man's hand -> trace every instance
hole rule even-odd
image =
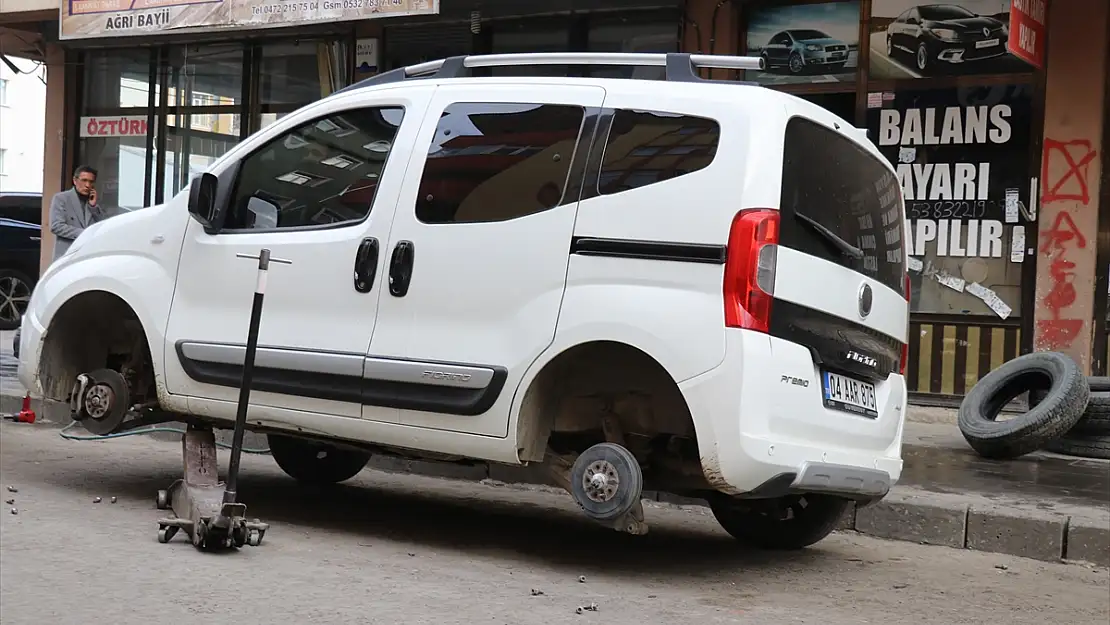
[[[97,193],[95,188],[91,188],[89,194],[89,198],[88,203],[92,206],[97,206]]]

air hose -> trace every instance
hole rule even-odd
[[[72,428],[78,425],[78,421],[72,421],[59,432],[61,437],[68,440],[83,441],[96,441],[113,439],[142,434],[160,433],[172,433],[184,435],[186,430],[178,428],[154,426],[140,429],[103,435],[77,435],[66,433]],[[270,449],[255,449],[243,447],[241,452],[261,455],[270,453]],[[231,445],[216,440],[216,445],[221,448],[230,449]]]

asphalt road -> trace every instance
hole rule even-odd
[[[154,492],[179,476],[179,445],[140,437],[101,442],[69,442],[58,438],[58,430],[4,422],[0,427],[0,479],[19,514],[0,513],[0,609],[4,625],[196,623],[524,624],[591,623],[621,624],[708,623],[859,625],[864,623],[1033,624],[1105,625],[1110,615],[1110,573],[1106,568],[1044,563],[1002,556],[839,535],[801,553],[769,554],[739,549],[704,512],[654,505],[646,511],[653,531],[645,537],[625,536],[593,526],[579,516],[566,496],[552,491],[364,472],[349,484],[320,492],[298,488],[266,456],[245,456],[241,494],[251,513],[273,524],[262,546],[224,555],[197,553],[180,533],[168,546],[157,543]],[[593,603],[598,611],[576,614],[576,607]]]

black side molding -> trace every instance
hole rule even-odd
[[[575,255],[596,256],[710,264],[725,264],[727,246],[719,245],[635,240],[588,237],[573,237],[571,244],[570,253]]]
[[[363,405],[465,416],[476,416],[485,413],[495,404],[505,387],[508,371],[504,367],[488,366],[494,373],[489,385],[484,388],[462,388],[406,382],[399,382],[312,371],[300,371],[256,366],[253,372],[252,390],[307,398],[356,403]],[[184,341],[177,341],[176,352],[185,374],[197,382],[230,388],[239,388],[242,376],[243,365],[221,363],[192,359],[185,355],[183,348]]]

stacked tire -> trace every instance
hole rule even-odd
[[[1056,453],[1080,457],[1110,459],[1110,377],[1089,377],[1088,382],[1090,393],[1088,404],[1081,417],[1073,427],[1061,437],[1047,442],[1044,449]],[[1032,393],[1030,400],[1034,401]]]
[[[962,433],[969,444],[980,456],[993,459],[1012,459],[1040,449],[1076,456],[1095,458],[1110,458],[1110,378],[1084,376],[1075,362],[1065,354],[1054,352],[1036,352],[1013,359],[985,376],[971,389],[960,406],[958,421]],[[1029,409],[1011,419],[999,420],[1003,407],[1027,391],[1029,398]]]

